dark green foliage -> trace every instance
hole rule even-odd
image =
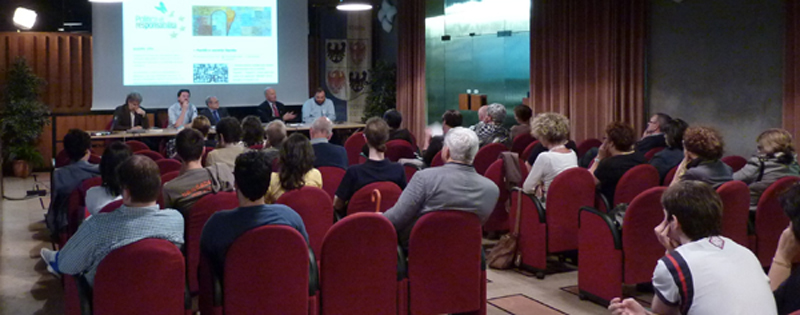
[[[16,159],[30,161],[37,167],[43,162],[43,158],[36,146],[44,127],[50,123],[48,116],[50,112],[48,107],[39,100],[41,88],[47,83],[35,74],[24,58],[18,57],[7,73],[7,83],[3,92],[2,110],[0,116],[0,131],[2,131],[3,149],[3,155],[6,161],[10,162]]]
[[[366,106],[363,113],[362,122],[366,122],[366,120],[372,117],[381,117],[386,110],[396,107],[396,80],[397,72],[396,65],[381,61],[378,61],[370,71],[367,84],[371,87],[366,100]]]

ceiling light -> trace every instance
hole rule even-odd
[[[337,9],[343,11],[364,11],[372,9],[372,5],[368,2],[361,0],[340,0],[340,2],[337,6]]]
[[[120,3],[124,1],[122,0],[89,0],[89,2],[102,3]]]
[[[30,30],[34,25],[36,21],[37,15],[35,11],[27,9],[22,7],[18,7],[15,11],[13,18],[14,25],[19,28],[25,30]]]

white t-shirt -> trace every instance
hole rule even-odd
[[[110,195],[104,187],[100,186],[96,186],[91,188],[86,192],[85,203],[88,211],[93,215],[99,213],[105,205],[122,198],[122,196],[114,196]]]
[[[523,189],[525,192],[532,193],[537,184],[540,182],[544,182],[544,190],[547,191],[554,178],[563,171],[578,166],[577,156],[575,152],[571,150],[567,153],[550,152],[552,151],[543,152],[539,155],[534,163],[528,176],[523,184]]]
[[[669,305],[679,305],[682,314],[695,315],[707,314],[746,315],[752,314],[767,315],[777,314],[776,304],[770,288],[768,278],[762,269],[758,260],[750,250],[725,237],[713,236],[680,246],[674,251],[659,260],[655,270],[652,282],[658,298]]]

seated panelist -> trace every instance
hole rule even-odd
[[[199,109],[199,115],[207,117],[209,121],[212,126],[216,126],[219,121],[223,118],[229,117],[227,109],[220,107],[219,101],[216,96],[208,96],[205,101],[207,108]]]
[[[334,105],[331,100],[326,98],[326,93],[322,88],[318,88],[314,97],[305,102],[302,107],[302,119],[304,124],[311,124],[318,118],[323,116],[328,118],[332,121],[336,121],[336,115]]]
[[[264,90],[265,101],[260,104],[257,109],[258,114],[260,117],[262,122],[267,123],[276,120],[280,120],[287,121],[295,119],[297,115],[295,112],[287,112],[283,103],[277,100],[277,94],[274,88],[269,87]]]
[[[142,98],[141,94],[137,92],[132,92],[127,95],[125,104],[116,107],[111,128],[113,130],[145,129],[150,127],[149,119],[147,117],[147,113],[140,105]]]

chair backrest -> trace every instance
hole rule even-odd
[[[579,158],[586,154],[590,149],[594,148],[598,148],[602,145],[602,141],[599,140],[594,138],[590,138],[583,141],[577,146],[577,150],[576,154],[577,154]]]
[[[228,249],[225,260],[223,280],[223,306],[225,314],[250,314],[267,310],[273,314],[309,314],[309,255],[307,245],[302,235],[292,227],[280,225],[265,225],[251,230],[238,237]]]
[[[334,220],[333,205],[329,195],[323,190],[319,188],[308,186],[286,192],[279,197],[276,203],[285,205],[291,208],[300,215],[304,223],[308,235],[311,248],[317,253],[321,251],[323,239],[325,235],[331,227]]]
[[[410,182],[414,174],[419,170],[416,166],[408,164],[406,164],[404,165],[404,169],[406,176],[407,183],[408,182]]]
[[[767,268],[771,263],[771,259],[777,248],[777,244],[781,233],[788,225],[789,219],[784,212],[779,200],[779,196],[789,188],[793,184],[800,181],[800,177],[789,176],[781,178],[769,186],[762,194],[757,205],[755,224],[755,228],[756,242],[754,250],[762,266]]]
[[[407,141],[399,139],[394,140],[386,142],[386,153],[385,151],[386,158],[393,162],[397,162],[399,159],[404,158],[411,159],[415,158],[415,152],[414,148],[411,143]]]
[[[491,143],[486,145],[479,149],[475,157],[473,164],[476,170],[479,174],[483,175],[488,168],[494,161],[498,159],[501,152],[508,151],[507,147],[503,144],[499,143]]]
[[[747,247],[749,244],[749,240],[747,232],[747,228],[749,217],[749,212],[750,198],[748,185],[741,181],[729,181],[717,188],[717,192],[720,196],[723,204],[722,231],[722,235],[731,239],[739,244]]]
[[[508,212],[506,208],[506,202],[509,196],[509,191],[504,180],[504,159],[498,159],[491,164],[483,176],[494,182],[500,192],[493,211],[483,226],[485,231],[504,231],[509,230],[508,219]]]
[[[206,165],[205,164],[207,157],[208,153],[212,152],[215,149],[212,147],[205,147],[205,149],[201,157],[201,161],[202,165]]]
[[[150,149],[146,144],[140,141],[136,140],[129,140],[124,143],[128,145],[132,152],[136,153],[140,151],[149,151]]]
[[[322,187],[325,192],[328,194],[332,201],[338,188],[340,183],[346,172],[347,171],[339,167],[327,166],[318,167],[318,169],[321,173],[323,182]]]
[[[747,160],[743,157],[736,155],[732,155],[730,156],[726,156],[721,159],[721,161],[731,167],[733,172],[735,172],[741,169],[747,164]]]
[[[144,150],[140,151],[134,153],[136,154],[146,156],[150,158],[154,161],[158,161],[164,159],[164,158],[160,153],[153,151],[147,150]]]
[[[210,217],[215,213],[222,210],[228,210],[237,208],[239,204],[236,192],[219,192],[215,194],[208,194],[199,199],[192,207],[187,215],[184,219],[184,238],[185,242],[184,247],[187,259],[186,261],[187,265],[186,269],[190,292],[194,293],[199,291],[197,277],[197,273],[200,256],[200,240],[203,227]]]
[[[657,147],[651,149],[647,152],[646,152],[644,156],[647,161],[650,161],[654,156],[656,154],[661,151],[665,149],[665,147]]]
[[[650,281],[657,262],[664,254],[664,249],[655,236],[653,230],[664,218],[663,209],[661,202],[661,197],[667,187],[654,187],[646,190],[634,198],[627,208],[623,222],[622,242],[624,254],[623,271],[624,283],[641,283]]]
[[[322,314],[397,314],[397,237],[392,223],[380,214],[370,213],[358,213],[346,217],[336,223],[325,236],[320,257],[320,274]]]
[[[630,203],[637,195],[646,190],[653,187],[659,186],[660,182],[660,177],[658,171],[654,166],[647,164],[641,164],[630,169],[622,176],[617,184],[614,196],[614,201],[615,205],[611,205],[613,208],[616,204],[625,203]]]
[[[88,160],[89,163],[92,164],[100,164],[102,158],[99,155],[91,154]]]
[[[358,156],[360,156],[362,148],[366,143],[363,133],[359,131],[352,134],[345,142],[344,146],[347,153],[348,159],[348,165],[352,165],[359,164]]]
[[[93,295],[93,314],[180,314],[184,312],[185,271],[183,256],[178,247],[166,240],[160,239],[144,239],[111,251],[100,263],[94,280]]]
[[[411,314],[427,314],[458,313],[478,310],[481,306],[481,224],[477,216],[469,212],[450,210],[431,211],[422,216],[413,227],[409,238],[408,255],[408,269],[410,308]]]
[[[112,212],[117,209],[123,204],[123,200],[117,200],[108,204],[102,208],[99,212],[100,213],[107,213]]]
[[[678,166],[676,166],[674,167],[668,171],[663,180],[663,186],[667,186],[668,187],[674,179],[675,176],[677,171]]]
[[[534,148],[539,142],[540,141],[536,140],[532,142],[531,142],[523,151],[520,155],[521,165],[525,165],[524,164],[530,156],[532,153]]]
[[[360,212],[375,212],[376,208],[376,202],[372,201],[373,190],[379,190],[381,197],[381,202],[379,206],[380,212],[384,212],[394,206],[402,192],[402,191],[398,185],[392,182],[384,181],[369,184],[356,191],[350,199],[347,208],[347,215]]]
[[[546,205],[547,239],[549,252],[557,252],[577,249],[578,243],[578,217],[580,208],[586,206],[590,207],[594,205],[596,188],[593,175],[586,169],[575,167],[563,171],[555,177],[547,192]]]
[[[256,150],[261,150],[265,147],[264,146],[263,144],[258,144],[250,146],[249,145],[249,149]]]
[[[161,175],[162,185],[174,179],[180,175],[180,171],[173,171]]]
[[[163,159],[159,160],[156,160],[156,164],[158,165],[160,172],[162,176],[168,173],[176,171],[180,171],[180,170],[182,166],[181,162],[178,161],[174,159]]]
[[[57,168],[63,167],[69,165],[71,161],[68,154],[65,150],[61,149],[63,150],[59,151],[55,158],[55,163],[54,167]]]
[[[69,205],[67,217],[68,226],[67,231],[68,237],[75,233],[78,227],[83,221],[86,215],[86,205],[85,203],[86,193],[90,188],[102,185],[102,179],[99,175],[91,178],[84,180],[78,187],[69,197]]]
[[[525,149],[532,143],[537,140],[529,133],[518,134],[513,140],[512,143],[511,151],[520,154],[522,154]]]
[[[444,161],[442,157],[442,151],[439,151],[432,159],[430,167],[436,167],[444,165]]]

